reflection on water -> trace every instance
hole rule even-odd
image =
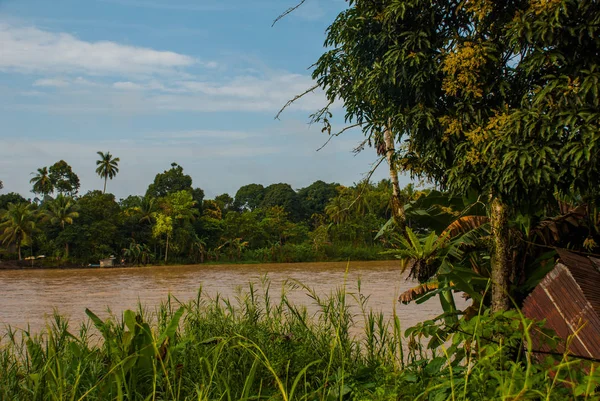
[[[77,324],[86,318],[84,311],[86,307],[106,317],[108,308],[118,315],[125,309],[135,309],[139,301],[151,310],[170,294],[183,302],[195,299],[200,285],[208,295],[214,296],[218,293],[226,297],[234,298],[240,286],[246,287],[249,282],[259,283],[266,274],[271,282],[271,293],[274,298],[288,279],[297,280],[314,289],[321,295],[326,295],[344,283],[347,262],[331,263],[267,264],[239,265],[203,265],[142,268],[79,269],[59,270],[24,270],[0,271],[0,332],[7,325],[24,329],[29,322],[32,331],[36,332],[45,327],[46,318],[56,309],[63,315],[68,316],[72,324]],[[402,305],[396,301],[400,293],[416,284],[403,278],[395,261],[350,262],[347,279],[347,292],[356,292],[359,278],[362,293],[370,296],[369,307],[391,315],[394,305],[405,328],[425,319],[441,314],[439,303],[434,299],[422,305]],[[292,301],[310,306],[311,300],[300,288],[287,294]],[[464,304],[463,300],[456,298],[459,305]]]

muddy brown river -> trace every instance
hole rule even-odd
[[[234,299],[240,288],[247,288],[249,282],[259,283],[266,274],[271,283],[271,295],[276,299],[287,280],[298,280],[321,295],[326,295],[343,285],[345,277],[347,293],[356,293],[358,280],[361,280],[361,293],[370,296],[368,306],[391,317],[394,305],[404,328],[442,313],[438,302],[435,298],[421,305],[402,305],[396,301],[400,293],[416,285],[414,281],[405,281],[396,261],[374,261],[370,262],[350,262],[346,276],[347,262],[323,263],[229,265],[193,265],[160,267],[47,270],[10,270],[0,271],[0,332],[4,331],[7,325],[19,328],[26,328],[28,324],[34,333],[45,328],[48,317],[52,315],[54,309],[70,319],[71,327],[85,320],[84,308],[89,308],[101,316],[108,316],[107,309],[118,315],[126,309],[135,309],[139,301],[151,311],[171,294],[184,303],[195,298],[201,285],[205,294],[212,296],[217,294]],[[303,289],[290,289],[287,296],[295,303],[306,305],[310,312],[312,301]],[[457,296],[457,306],[464,305],[464,301]]]

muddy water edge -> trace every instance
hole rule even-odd
[[[180,301],[185,302],[196,298],[200,287],[207,296],[213,297],[217,295],[234,300],[240,291],[247,290],[250,282],[255,283],[260,294],[266,276],[270,284],[270,296],[276,301],[285,287],[288,298],[296,304],[306,305],[309,311],[316,310],[311,299],[303,288],[292,288],[288,283],[297,281],[312,289],[321,296],[326,296],[345,284],[347,293],[357,293],[359,280],[362,294],[369,296],[368,307],[392,317],[394,306],[404,328],[440,314],[441,308],[435,299],[420,305],[402,305],[396,301],[400,293],[416,285],[414,281],[407,281],[395,261],[373,261],[369,262],[353,262],[231,265],[195,265],[158,267],[30,270],[10,270],[0,271],[0,332],[4,332],[7,325],[23,329],[29,325],[32,332],[38,332],[44,329],[54,310],[69,319],[71,327],[76,327],[86,319],[85,308],[89,308],[102,317],[108,317],[110,311],[118,316],[126,309],[136,309],[140,302],[151,312],[170,294]],[[348,297],[353,313],[357,314],[356,322],[360,321],[360,312],[352,298]],[[462,298],[456,296],[457,306],[464,306]]]

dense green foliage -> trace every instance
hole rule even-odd
[[[57,193],[61,195],[66,195],[73,196],[77,194],[80,186],[80,182],[78,177],[72,170],[71,166],[67,164],[63,159],[49,167],[49,177]]]
[[[112,256],[129,264],[227,262],[295,262],[306,261],[386,258],[381,252],[390,246],[383,238],[375,239],[377,232],[390,217],[390,184],[386,181],[376,184],[360,183],[352,187],[318,181],[297,191],[287,184],[279,183],[264,187],[257,183],[241,187],[234,197],[223,193],[212,199],[205,199],[204,190],[192,186],[192,179],[179,164],[173,163],[170,169],[158,174],[143,196],[132,195],[118,201],[112,194],[94,190],[76,197],[79,181],[66,162],[60,161],[49,168],[40,168],[32,181],[34,193],[42,194],[44,198],[28,201],[13,192],[0,197],[0,222],[8,226],[9,210],[20,208],[31,213],[28,217],[35,225],[22,242],[15,236],[6,234],[0,253],[5,259],[17,256],[21,248],[21,258],[45,254],[46,260],[36,262],[43,265],[97,264],[99,260]],[[99,166],[104,179],[112,178],[108,170],[116,174],[115,164],[119,161],[108,154],[102,154]],[[410,185],[406,190],[407,199],[416,194]]]
[[[391,131],[398,144],[393,158],[399,169],[433,180],[440,187],[460,196],[474,192],[492,199],[488,212],[492,220],[489,253],[492,261],[494,304],[497,309],[507,309],[511,266],[518,262],[512,258],[509,218],[537,216],[553,206],[558,193],[594,207],[598,202],[600,107],[599,97],[600,7],[594,0],[443,1],[413,0],[350,1],[349,7],[338,16],[328,29],[325,43],[326,51],[315,64],[313,77],[325,92],[330,103],[314,115],[314,119],[323,123],[331,135],[332,104],[340,99],[344,104],[346,121],[360,127],[367,137],[366,141],[380,150],[384,133]]]
[[[598,54],[600,50],[600,9],[596,1],[565,0],[561,1],[499,1],[479,0],[466,2],[417,0],[411,1],[386,0],[377,2],[349,1],[350,7],[339,15],[329,28],[325,45],[331,48],[316,63],[313,76],[326,91],[329,100],[344,99],[347,120],[359,123],[369,138],[375,140],[386,127],[392,129],[401,145],[396,156],[400,167],[418,175],[424,175],[459,194],[471,190],[500,197],[507,203],[532,208],[552,200],[555,191],[575,193],[583,197],[594,196],[598,175],[598,131],[600,118]],[[325,110],[316,115],[329,125]]]

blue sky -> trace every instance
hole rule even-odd
[[[30,197],[31,172],[65,159],[82,179],[81,193],[102,187],[102,181],[94,172],[97,151],[108,151],[121,158],[120,173],[107,186],[119,198],[131,194],[143,194],[155,175],[177,161],[210,198],[226,191],[233,195],[240,186],[253,182],[265,184],[288,181],[296,190],[320,179],[349,185],[362,179],[377,157],[371,148],[356,156],[351,152],[363,138],[360,132],[347,132],[331,141],[322,151],[316,151],[327,139],[318,126],[308,126],[309,115],[325,103],[320,92],[304,97],[275,121],[274,116],[287,100],[311,86],[309,67],[323,51],[325,29],[346,4],[343,0],[309,0],[295,12],[272,27],[272,21],[297,0],[0,0],[0,178],[4,183],[3,193],[14,191]],[[373,178],[380,179],[387,175],[383,165]]]

